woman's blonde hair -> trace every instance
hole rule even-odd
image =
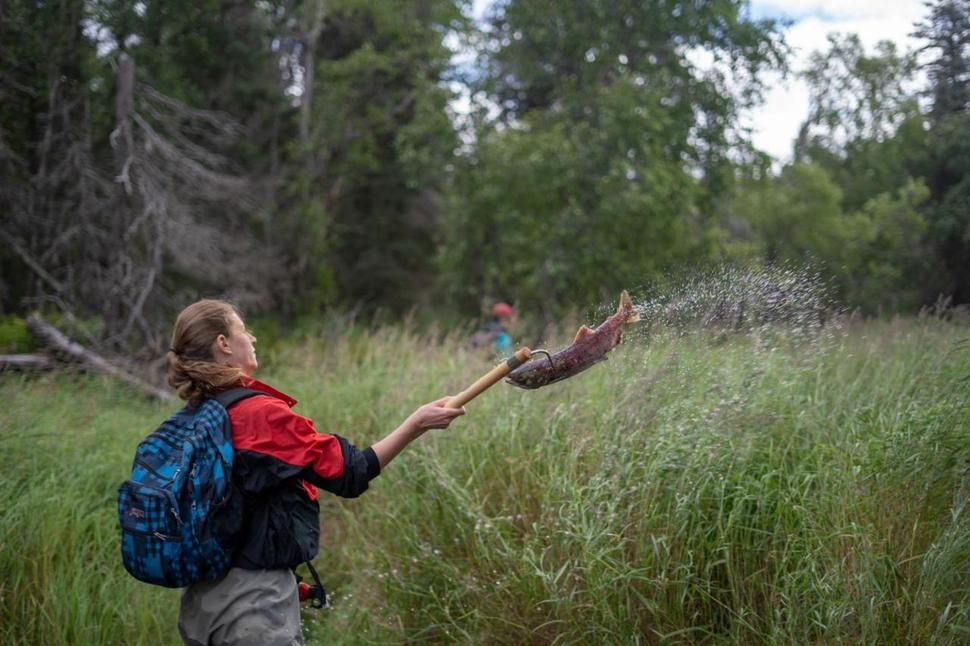
[[[219,335],[229,336],[230,316],[239,313],[233,305],[222,300],[203,299],[185,308],[178,316],[174,326],[170,348],[166,356],[167,382],[175,389],[179,397],[196,407],[206,397],[239,380],[244,374],[239,368],[216,362],[213,353],[213,343]]]

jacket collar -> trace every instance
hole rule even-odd
[[[297,400],[263,382],[251,377],[245,376],[239,381],[243,387],[249,388],[260,391],[283,401],[291,408],[296,405]]]

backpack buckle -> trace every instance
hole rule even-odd
[[[316,571],[311,564],[307,560],[306,564],[316,584],[311,585],[303,581],[301,576],[296,574],[298,585],[299,602],[309,601],[310,608],[319,609],[329,609],[332,607],[330,603],[328,595]]]
[[[312,586],[305,582],[301,581],[298,584],[299,602],[309,601],[310,608],[319,609],[328,609],[331,607],[325,590],[320,586],[314,585]]]

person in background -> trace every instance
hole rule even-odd
[[[509,328],[513,322],[515,317],[514,309],[508,304],[501,301],[493,305],[491,312],[492,316],[488,323],[476,332],[471,341],[472,348],[487,348],[490,354],[495,357],[504,357],[510,355],[514,350],[513,341]]]
[[[502,357],[510,355],[514,351],[512,337],[508,329],[514,320],[514,311],[511,306],[503,302],[499,302],[494,305],[492,309],[493,319],[491,324],[495,331],[495,335],[493,343],[493,350],[495,355]]]

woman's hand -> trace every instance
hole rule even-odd
[[[423,405],[417,409],[409,416],[409,420],[417,431],[421,433],[431,429],[446,429],[454,419],[465,414],[465,408],[448,408],[444,405],[452,397],[446,397]]]

